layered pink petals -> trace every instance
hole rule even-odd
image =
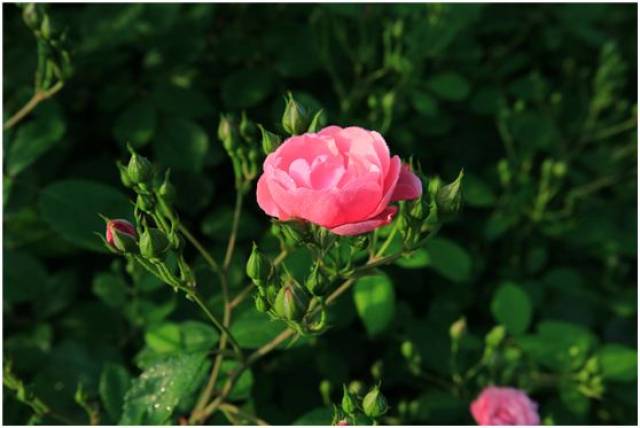
[[[269,215],[284,221],[294,218],[304,220],[330,229],[338,235],[354,235],[368,232],[389,223],[398,209],[389,206],[389,202],[418,198],[422,191],[421,181],[395,156],[391,157],[386,143],[379,133],[356,127],[341,128],[337,126],[329,126],[318,132],[291,137],[266,158],[257,188],[257,200],[260,207]]]
[[[474,418],[479,425],[539,425],[540,421],[537,408],[537,404],[530,399],[525,393],[517,389],[508,387],[498,387],[492,386],[484,389],[478,397],[471,405],[471,412]]]

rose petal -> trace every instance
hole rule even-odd
[[[343,236],[352,236],[366,233],[390,223],[397,212],[397,207],[393,206],[387,208],[377,216],[375,217],[361,222],[345,224],[329,229],[335,234]]]
[[[422,193],[422,182],[410,169],[408,165],[404,164],[401,169],[395,189],[391,198],[391,202],[405,200],[417,199]]]
[[[258,204],[261,209],[270,216],[280,218],[281,214],[275,202],[274,202],[268,187],[266,174],[263,174],[259,179],[257,185],[256,195]]]

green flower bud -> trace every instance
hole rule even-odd
[[[506,334],[505,326],[499,325],[496,326],[486,335],[485,340],[486,345],[494,348],[500,345]]]
[[[126,166],[119,161],[117,161],[116,164],[120,174],[120,178],[122,183],[125,187],[129,188],[133,187],[133,183],[128,174],[127,170],[128,170],[127,166]]]
[[[231,117],[221,114],[218,129],[218,139],[222,142],[225,149],[231,156],[237,143],[237,132],[235,126]]]
[[[241,137],[246,141],[250,143],[258,139],[259,137],[258,133],[258,129],[254,123],[247,118],[246,114],[243,110],[242,114],[241,119],[239,126],[239,132]]]
[[[270,306],[269,303],[266,298],[258,294],[255,298],[255,302],[256,310],[263,313],[269,310]]]
[[[158,195],[164,199],[167,203],[171,204],[175,202],[176,196],[176,192],[175,188],[170,181],[169,174],[170,176],[170,172],[168,169],[165,174],[164,180],[158,190]]]
[[[295,243],[298,243],[304,241],[308,238],[309,231],[308,224],[295,220],[280,223],[280,229],[284,236],[288,238]]]
[[[278,296],[278,291],[281,289],[274,283],[270,283],[265,289],[265,294],[267,297],[267,301],[271,302],[272,303],[276,301],[276,297]]]
[[[442,217],[453,216],[459,212],[462,206],[462,186],[463,170],[461,170],[457,178],[453,182],[439,188],[436,194],[436,202],[440,216]]]
[[[295,284],[286,285],[279,290],[274,303],[274,310],[278,316],[284,319],[294,321],[299,321],[306,314],[310,300],[309,296],[306,290],[294,283]]]
[[[341,404],[343,410],[346,414],[350,415],[354,414],[357,409],[357,402],[355,398],[349,391],[346,385],[343,385],[343,396]]]
[[[151,162],[147,158],[143,157],[132,151],[131,157],[128,164],[127,169],[127,173],[129,178],[133,184],[146,184],[150,182],[153,178],[153,168]]]
[[[276,150],[283,140],[277,135],[268,131],[262,126],[258,124],[261,134],[262,149],[265,155],[267,155]]]
[[[282,118],[282,125],[286,132],[292,135],[296,135],[304,133],[308,128],[310,123],[310,119],[304,108],[298,103],[294,99],[291,93],[289,93],[287,103]]]
[[[149,212],[154,209],[155,203],[155,199],[151,196],[150,195],[138,194],[136,201],[136,206],[140,209],[145,212]]]
[[[158,259],[166,253],[169,248],[169,241],[165,235],[161,230],[154,228],[149,228],[144,231],[140,239],[140,251],[142,256],[151,259]]]
[[[44,16],[41,22],[40,29],[40,33],[43,39],[48,40],[50,39],[52,33],[50,20],[48,15],[44,15]]]
[[[327,294],[330,288],[331,284],[329,280],[322,272],[317,264],[316,264],[307,278],[305,282],[306,287],[313,295],[318,296],[323,296]]]
[[[364,398],[362,404],[364,412],[366,415],[374,419],[378,418],[386,413],[388,409],[387,400],[380,391],[378,386],[376,386],[370,390]]]
[[[464,316],[459,319],[451,324],[449,331],[450,336],[453,341],[459,341],[464,334],[466,329],[466,320]]]
[[[253,243],[252,251],[246,265],[246,272],[247,274],[257,286],[261,287],[265,285],[271,274],[273,268],[271,263],[258,249],[257,245]]]
[[[33,3],[29,3],[25,5],[24,4],[22,16],[25,23],[30,29],[34,31],[38,29],[40,25],[43,18],[43,13],[41,7],[41,5]]]
[[[364,394],[365,390],[365,386],[363,382],[357,380],[353,380],[349,385],[349,392],[354,395],[357,396],[361,396]]]
[[[408,341],[404,341],[401,345],[401,353],[405,359],[409,360],[414,356],[415,352],[415,348],[413,343],[412,342],[407,340]]]

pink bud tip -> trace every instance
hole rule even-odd
[[[340,421],[335,425],[340,426],[348,426],[349,424],[347,420],[345,419],[344,419]]]
[[[114,241],[114,233],[124,234],[129,235],[135,239],[137,235],[135,228],[131,223],[126,220],[122,219],[113,219],[107,221],[106,230],[106,240],[111,246],[115,246]]]

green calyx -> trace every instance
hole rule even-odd
[[[134,184],[147,184],[151,182],[153,178],[153,167],[150,161],[144,157],[131,150],[131,157],[127,166],[127,174],[130,181]]]
[[[161,230],[154,228],[148,228],[143,233],[140,239],[140,252],[143,257],[150,259],[159,259],[169,250],[170,243],[165,234]]]
[[[277,315],[285,320],[294,321],[300,321],[306,313],[310,302],[310,298],[307,291],[298,285],[294,283],[283,286],[279,291],[275,299],[273,307]]]
[[[282,118],[282,126],[286,132],[292,135],[298,135],[307,131],[310,123],[310,117],[303,107],[295,101],[291,93],[289,93],[286,106]]]
[[[246,265],[246,272],[247,274],[257,286],[261,287],[265,286],[270,276],[273,269],[272,265],[268,259],[259,251],[257,246],[254,242],[251,254]]]
[[[375,419],[385,414],[388,410],[388,406],[387,401],[383,394],[380,391],[379,386],[375,386],[370,390],[364,398],[362,404],[364,412],[366,415],[374,419]]]

